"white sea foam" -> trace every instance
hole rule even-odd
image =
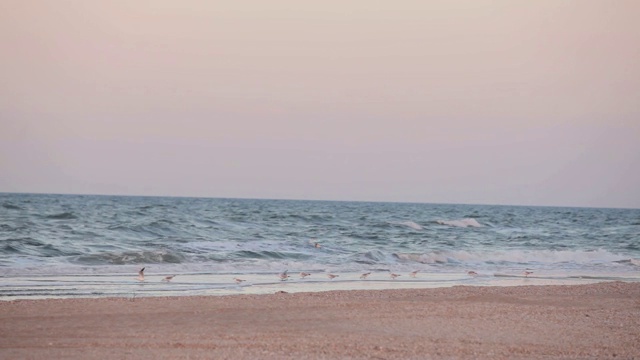
[[[457,227],[482,227],[483,225],[481,224],[476,220],[472,218],[463,218],[465,219],[455,220],[439,220],[435,221],[439,224]]]
[[[420,254],[412,253],[408,253],[396,254],[399,259],[413,261],[425,264],[476,264],[499,263],[538,264],[555,264],[570,263],[579,264],[610,263],[628,259],[628,257],[612,253],[602,249],[593,251],[545,250],[510,250],[487,252],[489,251],[476,252],[460,250],[456,251],[438,251]],[[640,265],[640,260],[636,260]]]
[[[405,226],[411,228],[415,230],[422,230],[423,228],[422,226],[412,221],[404,221],[402,222],[393,222],[393,224],[395,224]]]

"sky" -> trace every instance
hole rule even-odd
[[[20,192],[221,197],[640,208],[640,26],[638,1],[525,1],[447,0],[394,2],[370,0],[306,2],[300,1],[168,1],[2,0],[0,10],[0,192]]]

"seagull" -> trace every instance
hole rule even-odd
[[[522,273],[526,276],[524,277],[527,277],[531,274],[533,274],[533,271],[525,271]]]
[[[469,271],[466,273],[470,276],[478,276],[478,273],[474,271]]]
[[[328,275],[327,273],[327,277],[332,280],[337,277],[339,277],[339,275],[337,275],[329,273]]]
[[[304,278],[311,275],[311,274],[306,272],[302,272],[298,275],[300,275],[300,278]]]
[[[279,274],[279,276],[281,280],[281,281],[285,281],[286,280],[290,277],[287,273],[288,270],[285,270],[285,271]]]
[[[392,273],[390,273],[390,277],[395,280],[397,277],[401,276],[400,274]]]
[[[414,271],[409,274],[411,277],[415,278],[417,274],[420,270],[416,270]]]
[[[170,275],[172,276],[167,276],[163,279],[161,280],[164,282],[169,282],[177,275]]]
[[[372,272],[369,272],[361,274],[360,279],[363,280],[367,278],[371,273]]]
[[[142,281],[146,280],[144,278],[144,273],[145,267],[144,267],[139,270],[137,279],[138,281]]]
[[[238,278],[233,278],[234,281],[238,284],[242,283],[242,282],[246,281],[246,280]]]

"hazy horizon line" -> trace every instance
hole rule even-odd
[[[413,204],[434,205],[452,205],[475,206],[493,206],[516,207],[535,207],[558,208],[597,209],[628,210],[640,210],[640,208],[632,207],[594,206],[558,205],[542,205],[520,204],[480,203],[442,202],[408,201],[376,200],[321,199],[303,198],[283,198],[224,196],[201,196],[179,195],[147,195],[92,193],[74,193],[52,192],[14,192],[0,191],[0,195],[10,194],[19,195],[53,195],[76,196],[125,197],[158,198],[173,198],[196,199],[219,199],[242,200],[286,201],[303,201],[326,202],[365,203]]]

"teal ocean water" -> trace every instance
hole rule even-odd
[[[609,280],[640,281],[640,210],[509,206],[230,199],[21,194],[0,194],[0,298],[7,300],[22,298],[189,295],[307,291],[472,285],[565,284]],[[145,282],[136,280],[138,270],[145,267]],[[282,282],[278,275],[286,269],[291,277]],[[176,275],[172,282],[160,281],[168,275]],[[311,273],[304,280],[299,277],[300,272]],[[340,276],[332,280],[326,276],[330,273]],[[396,273],[401,276],[393,280],[389,273]],[[364,281],[360,274],[372,272]],[[409,273],[417,270],[418,274],[412,278]],[[234,278],[246,280],[237,284]]]

